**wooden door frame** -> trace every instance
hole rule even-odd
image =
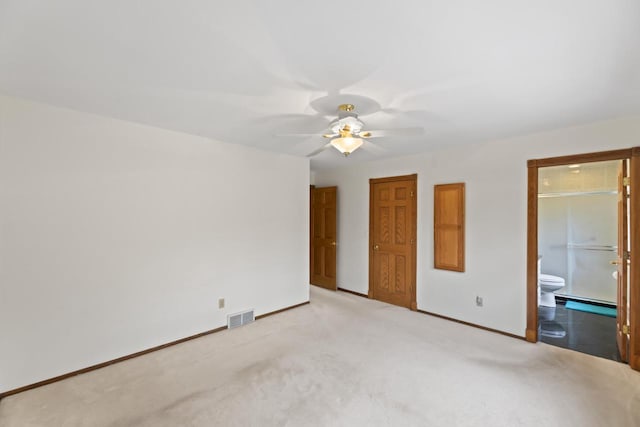
[[[373,271],[373,259],[374,255],[373,246],[373,202],[374,196],[373,187],[375,184],[399,181],[413,181],[416,189],[415,193],[415,197],[412,198],[413,202],[411,207],[413,215],[413,222],[411,225],[411,235],[415,242],[412,246],[411,254],[411,258],[413,266],[411,274],[411,295],[410,310],[417,311],[417,273],[417,201],[417,174],[379,178],[371,178],[369,188],[370,192],[369,197],[370,204],[369,211],[369,280],[368,297],[374,300]]]
[[[527,310],[526,340],[535,343],[538,339],[537,265],[538,257],[538,171],[539,167],[557,166],[613,160],[621,160],[630,159],[629,175],[631,179],[629,204],[630,208],[630,241],[631,249],[629,302],[630,306],[629,315],[630,330],[629,347],[629,364],[633,369],[640,370],[640,255],[640,238],[633,238],[640,230],[640,186],[636,186],[635,182],[640,182],[640,147],[633,148],[548,158],[528,160],[528,189],[527,202],[528,206],[527,225],[527,276],[526,280]]]
[[[317,187],[314,185],[310,185],[309,206],[309,284],[311,284],[313,276],[314,258],[313,260],[314,255],[313,240],[314,233],[313,216],[313,203],[314,199],[313,190]]]

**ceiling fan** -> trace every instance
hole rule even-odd
[[[312,157],[332,146],[342,153],[344,156],[348,156],[362,145],[365,139],[393,136],[416,136],[424,134],[424,129],[420,127],[380,130],[364,130],[365,125],[363,121],[358,118],[358,114],[355,111],[355,105],[346,103],[339,105],[337,109],[338,117],[331,121],[327,132],[320,134],[323,138],[330,139],[330,142],[318,149],[308,154],[307,157]],[[280,136],[311,136],[317,134],[288,134]]]

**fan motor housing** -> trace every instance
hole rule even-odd
[[[347,113],[348,115],[341,117],[332,121],[330,125],[333,132],[337,134],[348,126],[350,133],[357,134],[364,127],[364,123],[359,119],[356,114],[352,113]]]

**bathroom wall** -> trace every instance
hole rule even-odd
[[[565,287],[555,293],[571,296],[615,303],[617,295],[616,280],[613,274],[617,268],[609,263],[616,258],[617,232],[617,175],[621,161],[614,161],[577,165],[539,168],[539,186],[541,193],[539,197],[539,252],[542,256],[542,272],[565,278]]]

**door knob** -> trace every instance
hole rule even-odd
[[[332,246],[336,246],[336,242],[334,241],[332,242],[331,243]]]
[[[377,251],[378,249],[379,251],[379,245],[375,244],[373,247],[373,249]]]

